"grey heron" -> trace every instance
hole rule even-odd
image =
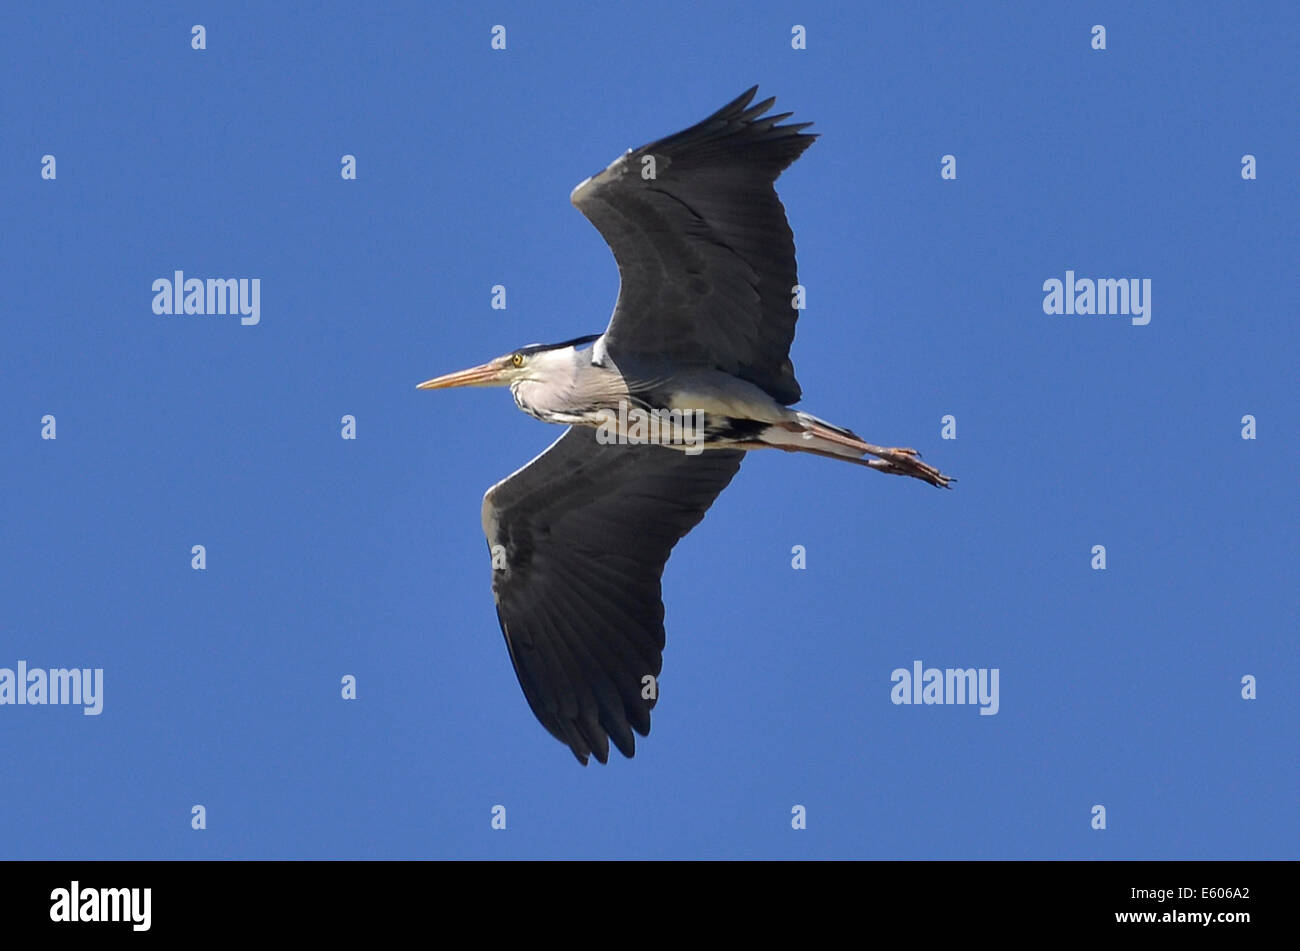
[[[802,398],[788,354],[797,323],[794,239],[773,183],[814,140],[805,123],[780,124],[792,114],[766,115],[775,99],[754,103],[755,86],[695,126],[631,151],[574,188],[570,200],[595,226],[612,249],[620,275],[620,293],[605,333],[555,344],[526,346],[480,366],[428,380],[419,389],[508,385],[519,408],[539,419],[569,427],[546,451],[485,493],[481,518],[493,560],[493,589],[500,625],[522,690],[537,719],[585,765],[592,754],[604,764],[611,742],[625,757],[634,756],[634,731],[646,737],[656,700],[665,639],[661,576],[673,546],[695,526],[736,473],[746,451],[765,448],[812,453],[947,487],[951,480],[907,448],[874,446],[847,429],[789,407]]]

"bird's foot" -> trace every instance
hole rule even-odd
[[[957,480],[945,475],[935,468],[921,461],[919,453],[915,449],[891,447],[892,448],[874,448],[871,454],[879,458],[866,462],[869,467],[886,473],[917,478],[937,487],[948,488]]]

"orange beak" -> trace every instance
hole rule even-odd
[[[506,381],[503,377],[510,364],[497,360],[478,366],[428,380],[418,385],[417,389],[428,390],[472,386],[486,386],[503,385]]]

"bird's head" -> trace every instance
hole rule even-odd
[[[430,379],[418,385],[418,389],[440,389],[458,387],[466,387],[507,386],[523,378],[528,364],[528,354],[521,350],[497,358],[478,366]]]
[[[520,382],[545,380],[549,357],[561,351],[571,349],[596,340],[601,335],[593,335],[557,344],[535,344],[526,346],[478,366],[434,378],[417,385],[417,389],[429,390],[462,387],[510,386]]]

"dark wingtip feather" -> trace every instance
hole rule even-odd
[[[630,731],[624,730],[623,732],[611,734],[611,738],[619,752],[626,758],[633,758],[635,753],[635,742]]]
[[[734,109],[743,109],[755,96],[759,88],[759,84],[754,84],[719,112],[725,112]]]
[[[770,97],[755,105],[748,107],[736,117],[738,121],[744,122],[748,122],[765,113],[776,103],[776,97]]]
[[[737,164],[765,170],[774,179],[814,141],[816,134],[802,132],[813,123],[777,124],[793,115],[791,111],[769,116],[764,114],[777,102],[774,96],[752,104],[759,87],[753,86],[739,97],[696,124],[636,150],[635,154],[659,153],[682,165]]]

